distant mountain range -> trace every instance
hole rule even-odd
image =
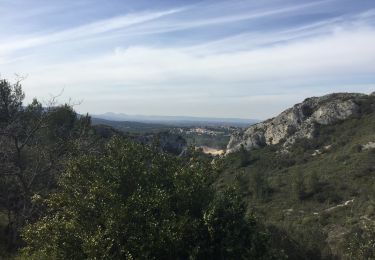
[[[147,123],[168,125],[179,126],[229,126],[244,127],[249,126],[258,122],[260,120],[253,119],[231,118],[219,118],[201,117],[179,116],[157,116],[135,115],[129,115],[121,113],[117,113],[107,112],[107,113],[96,115],[92,115],[93,118],[108,120],[113,121],[123,121],[134,122]]]

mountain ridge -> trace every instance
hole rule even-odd
[[[317,125],[329,125],[356,115],[360,112],[361,108],[359,104],[360,100],[369,97],[374,96],[374,93],[368,95],[360,93],[334,93],[318,97],[314,97],[306,98],[303,102],[295,104],[294,106],[283,111],[277,116],[251,126],[245,130],[234,133],[231,137],[227,147],[227,154],[237,151],[242,147],[248,150],[268,145],[282,143],[286,146],[295,142],[296,139],[303,138],[312,139],[314,136]]]

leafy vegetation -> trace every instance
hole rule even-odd
[[[49,106],[43,106],[36,100],[26,108],[22,103],[24,96],[20,84],[12,84],[2,79],[0,86],[1,135],[0,182],[0,257],[26,259],[240,259],[277,259],[283,256],[282,251],[272,249],[270,236],[266,228],[251,213],[247,213],[246,207],[235,188],[227,188],[218,193],[213,185],[217,172],[216,166],[207,161],[208,157],[191,150],[182,158],[163,152],[157,140],[151,145],[137,143],[113,131],[97,133],[102,129],[92,127],[88,116],[78,116],[70,105],[55,105],[53,101]]]
[[[375,207],[375,149],[365,145],[375,141],[375,96],[359,96],[355,101],[361,109],[357,116],[330,126],[318,126],[314,139],[299,139],[287,148],[282,143],[248,151],[243,147],[237,152],[222,158],[209,156],[191,148],[182,153],[169,145],[168,140],[186,147],[186,141],[178,135],[160,132],[152,134],[127,134],[107,126],[98,125],[92,126],[90,117],[77,115],[71,105],[42,104],[35,99],[28,107],[23,105],[24,94],[19,83],[12,84],[5,80],[0,80],[0,258],[29,259],[284,259],[373,259],[375,255],[374,239]]]
[[[254,217],[249,216],[245,219],[245,207],[232,190],[216,196],[210,185],[214,176],[212,171],[207,166],[193,159],[186,162],[174,160],[168,155],[155,152],[153,149],[115,138],[106,147],[103,153],[99,155],[83,156],[72,161],[60,179],[58,191],[50,196],[46,201],[48,212],[41,220],[25,228],[24,238],[28,246],[24,250],[26,256],[49,259],[91,259],[95,258],[106,259],[156,259],[165,258],[170,259],[207,258],[224,259],[251,258],[262,258],[270,254],[267,234],[262,232]]]
[[[0,182],[1,212],[7,216],[7,226],[5,231],[9,248],[15,247],[19,240],[19,230],[24,224],[27,219],[33,219],[37,213],[39,209],[31,203],[31,198],[34,193],[45,194],[55,186],[55,177],[69,156],[80,151],[85,144],[82,135],[91,136],[88,132],[89,117],[78,117],[70,107],[64,106],[43,108],[41,104],[36,100],[26,107],[22,106],[24,95],[19,83],[12,85],[3,79],[0,83],[0,109],[1,113],[0,120],[0,143],[1,147],[0,158],[1,177]]]
[[[100,131],[108,133],[113,131],[117,131],[117,133],[130,137],[134,139],[141,138],[145,136],[155,136],[159,134],[164,134],[177,135],[184,138],[189,146],[198,146],[196,147],[206,146],[218,149],[225,149],[230,137],[230,134],[234,131],[238,129],[238,127],[210,126],[202,126],[198,128],[204,130],[201,132],[196,132],[196,126],[182,126],[151,123],[132,122],[124,121],[114,121],[96,118],[92,118],[92,125]]]
[[[375,149],[363,149],[364,145],[375,140],[375,96],[365,96],[355,100],[361,109],[361,113],[357,116],[330,126],[320,126],[314,139],[300,139],[286,151],[282,144],[270,146],[248,152],[247,157],[245,152],[241,150],[235,154],[231,154],[220,161],[223,169],[216,183],[219,189],[223,185],[238,184],[249,211],[266,220],[267,225],[274,226],[276,234],[282,233],[288,237],[285,250],[291,259],[332,259],[336,257],[354,259],[353,255],[358,255],[358,259],[372,259],[375,248],[369,238],[373,226],[364,223],[365,219],[374,224],[375,216],[375,195],[374,191],[375,175]],[[350,242],[351,234],[356,234],[357,240]],[[360,254],[358,244],[364,248]]]

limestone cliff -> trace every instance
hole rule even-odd
[[[244,131],[233,134],[227,146],[227,154],[238,150],[243,145],[248,150],[272,144],[277,144],[283,141],[285,146],[292,143],[299,138],[312,138],[314,134],[317,125],[329,125],[348,118],[357,114],[360,109],[355,100],[360,97],[366,96],[365,94],[347,93],[337,93],[319,97],[306,98],[302,103],[297,104],[273,118],[254,125]]]

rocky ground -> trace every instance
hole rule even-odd
[[[302,103],[297,104],[273,118],[254,125],[243,131],[235,133],[231,137],[227,147],[226,154],[239,150],[242,145],[248,150],[261,147],[266,145],[275,144],[282,142],[287,146],[299,138],[313,138],[317,125],[329,125],[348,118],[359,113],[359,107],[354,100],[367,95],[355,93],[337,93],[319,97],[306,98]]]

